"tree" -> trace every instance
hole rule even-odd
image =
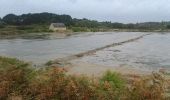
[[[3,22],[1,18],[0,19],[0,28],[4,28],[5,27]]]
[[[32,13],[26,14],[25,14],[17,16],[18,15],[10,14],[6,15],[3,19],[4,22],[10,25],[23,25],[38,24],[47,24],[59,22],[61,23],[65,23],[67,26],[72,24],[72,17],[69,15],[59,15],[50,13],[46,13],[47,12],[43,13],[38,13],[30,14]]]
[[[2,24],[2,20],[0,16],[0,26]]]
[[[113,23],[109,21],[103,22],[99,22],[95,20],[90,20],[85,18],[81,19],[75,19],[77,18],[71,19],[73,18],[69,15],[61,15],[50,13],[45,12],[43,13],[32,13],[19,15],[11,14],[6,15],[6,16],[2,18],[4,19],[0,19],[0,23],[5,23],[9,25],[34,25],[32,24],[42,25],[40,24],[49,25],[51,23],[63,23],[67,26],[78,27],[82,28],[82,27],[87,29],[88,28],[108,28],[125,29],[155,29],[163,29],[167,28],[170,29],[170,22],[150,22],[138,23],[134,24],[132,23],[128,24],[118,23],[117,22]]]
[[[126,24],[126,28],[129,29],[134,29],[135,27],[135,25],[131,23],[130,24]]]
[[[124,28],[124,24],[120,23],[112,23],[112,28]]]
[[[167,25],[166,28],[169,29],[170,29],[170,25]]]
[[[3,16],[3,21],[7,24],[13,25],[17,25],[20,24],[21,20],[20,19],[17,15],[11,14],[6,15],[4,18]]]
[[[92,28],[96,28],[100,26],[100,23],[99,22],[94,20],[89,20],[84,18],[82,19],[73,19],[73,26],[78,27],[85,27]]]

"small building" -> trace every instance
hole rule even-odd
[[[66,27],[64,23],[51,23],[51,26],[50,24],[49,30],[56,31],[66,31]]]

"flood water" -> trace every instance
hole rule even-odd
[[[164,34],[158,33],[154,33],[152,34],[147,36],[137,41],[121,45],[122,46],[111,47],[97,52],[93,55],[87,56],[78,60],[81,61],[96,64],[111,66],[128,66],[141,69],[148,70],[156,70],[162,68],[170,69],[170,33],[162,33]]]
[[[133,38],[138,37],[144,34],[148,34],[149,33],[135,32],[100,32],[96,33],[81,33],[67,37],[63,38],[54,38],[53,36],[34,38],[29,36],[11,38],[9,39],[1,37],[0,42],[0,55],[3,56],[11,57],[15,57],[21,60],[22,60],[36,64],[41,64],[45,63],[50,60],[53,60],[59,58],[65,57],[83,52],[108,45],[114,43],[116,43],[128,40]],[[80,61],[87,62],[97,64],[112,66],[120,66],[124,65],[128,66],[137,67],[139,68],[144,67],[149,69],[158,68],[170,68],[170,33],[153,33],[150,35],[146,36],[143,38],[133,42],[123,44],[123,45],[112,47],[97,52],[93,55],[87,56],[77,60]]]
[[[64,38],[55,38],[52,36],[39,36],[41,37],[33,36],[16,36],[13,38],[6,38],[1,37],[0,40],[0,54],[1,56],[14,57],[18,58],[18,59],[26,61],[35,63],[36,64],[46,63],[47,61],[72,55],[76,54],[104,46],[109,44],[116,43],[130,39],[140,36],[143,34],[147,34],[146,33],[124,32],[100,32],[96,33],[81,33]]]

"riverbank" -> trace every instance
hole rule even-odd
[[[41,33],[57,34],[66,34],[64,35],[68,36],[75,33],[76,32],[170,32],[170,29],[120,29],[104,28],[94,28],[78,27],[69,27],[68,26],[67,31],[63,32],[53,32],[49,30],[49,25],[31,25],[19,26],[5,25],[5,26],[0,28],[0,35],[4,36],[6,35],[10,36],[8,35],[19,35],[28,34],[32,34],[34,33],[35,35]]]
[[[136,100],[145,99],[156,100],[154,99],[164,100],[169,99],[169,84],[170,80],[164,77],[164,75],[159,73],[154,73],[151,75],[140,76],[134,75],[129,76],[110,71],[105,72],[99,77],[90,77],[79,75],[67,75],[67,69],[55,66],[47,67],[43,69],[36,70],[29,64],[19,60],[15,59],[0,57],[0,99],[8,99],[25,100],[36,99],[40,100],[45,99],[43,100],[58,99],[63,100],[70,99],[74,99],[87,100],[91,99],[96,100],[100,99],[101,100],[115,99],[126,100]]]

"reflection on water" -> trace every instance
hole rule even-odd
[[[151,70],[159,68],[170,68],[170,34],[160,34],[156,33],[145,37],[135,42],[128,43],[120,46],[108,48],[102,51],[97,52],[95,55],[88,56],[83,58],[80,60],[78,61],[81,61],[98,64],[112,66],[120,66],[124,65],[128,66],[141,68],[142,67]]]
[[[34,35],[28,35],[18,36],[8,39],[10,38],[5,38],[1,37],[0,42],[0,55],[5,56],[12,57],[16,57],[22,60],[30,61],[34,63],[44,63],[50,60],[67,56],[80,53],[85,51],[90,50],[110,44],[127,40],[133,38],[134,38],[146,33],[124,32],[119,33],[111,32],[99,32],[97,33],[81,33],[67,37],[63,38],[56,38],[53,36],[45,34],[46,35],[41,34],[34,37]]]

